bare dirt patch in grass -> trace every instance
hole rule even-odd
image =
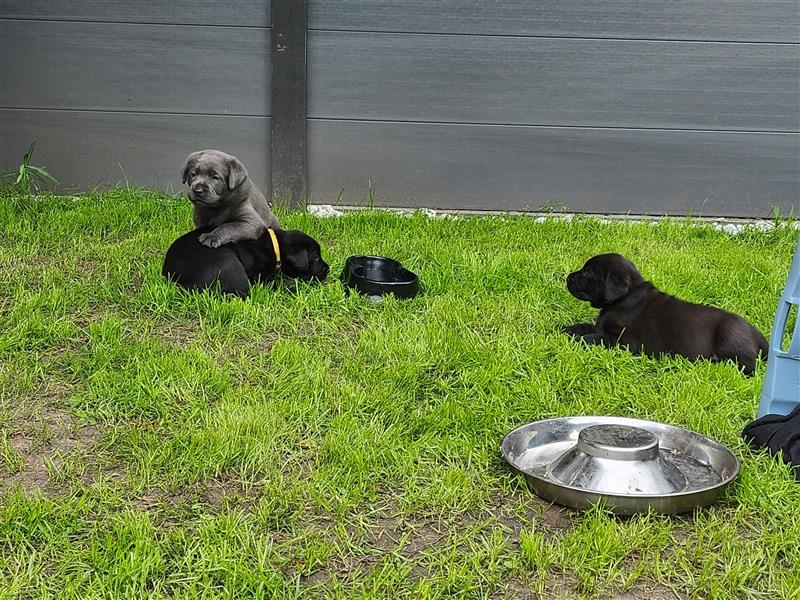
[[[174,346],[180,348],[184,347],[199,339],[202,334],[200,326],[196,320],[185,319],[187,320],[179,320],[159,321],[157,327],[157,331],[150,332],[146,335],[137,336],[139,341],[146,341],[155,338],[161,344]]]
[[[103,431],[95,425],[80,425],[77,418],[68,411],[45,404],[33,410],[23,409],[11,416],[8,424],[10,432],[7,436],[8,444],[19,459],[19,468],[10,473],[6,471],[0,481],[0,490],[18,485],[27,492],[38,490],[50,496],[59,496],[68,492],[71,486],[69,482],[51,478],[51,473],[59,470],[67,460],[75,460],[88,451],[97,440],[103,435]],[[83,483],[90,482],[82,476]]]
[[[341,550],[322,566],[301,577],[303,584],[324,590],[336,580],[340,583],[353,578],[356,573],[368,571],[387,560],[398,560],[410,568],[406,578],[410,580],[421,580],[430,577],[433,557],[456,547],[469,554],[466,540],[487,536],[499,528],[510,535],[512,545],[517,546],[520,532],[536,523],[549,529],[560,530],[570,527],[571,522],[560,509],[533,496],[498,494],[484,507],[450,516],[415,514],[404,514],[394,499],[378,501],[368,514],[361,513],[353,515],[344,525],[345,538],[332,519],[322,518],[311,521],[310,526],[317,538],[330,540],[338,544]],[[500,598],[538,598],[523,581],[509,580],[494,597]],[[574,589],[574,585],[565,583],[563,589]],[[348,543],[359,549],[354,551],[346,548]]]
[[[657,584],[652,586],[636,586],[632,589],[614,594],[610,596],[610,600],[682,600],[690,597],[682,592]]]
[[[182,486],[168,491],[160,488],[151,488],[146,490],[132,499],[132,506],[138,510],[158,512],[158,511],[184,508],[188,506],[202,506],[204,514],[217,514],[226,510],[235,510],[249,512],[253,511],[261,494],[261,485],[248,485],[231,475],[220,477]]]
[[[490,596],[495,600],[576,600],[588,597],[578,591],[575,579],[570,574],[562,573],[549,573],[545,585],[546,592],[542,593],[534,589],[528,584],[516,579],[504,583]],[[590,597],[601,598],[605,600],[680,600],[689,599],[688,595],[658,584],[651,585],[637,585],[628,590],[620,592],[610,592]]]

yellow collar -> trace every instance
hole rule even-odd
[[[277,238],[275,232],[272,228],[268,228],[267,230],[271,238],[272,244],[276,259],[276,268],[279,268],[281,265],[281,259],[280,250]]]

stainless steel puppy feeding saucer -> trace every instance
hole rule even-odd
[[[527,424],[510,432],[501,443],[501,452],[505,460],[517,471],[524,475],[537,495],[563,505],[582,509],[600,501],[617,514],[632,514],[651,510],[664,514],[686,512],[715,502],[738,473],[739,461],[725,446],[694,432],[675,426],[649,421],[618,417],[583,416],[550,419]]]

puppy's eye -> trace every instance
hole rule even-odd
[[[218,180],[220,179],[218,175],[215,173],[211,175],[213,180]]]
[[[190,174],[192,177],[196,176],[197,172],[196,170],[192,170]]]

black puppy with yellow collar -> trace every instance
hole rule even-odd
[[[244,297],[248,296],[250,284],[257,282],[265,283],[275,278],[279,271],[284,275],[306,281],[322,280],[328,275],[329,266],[322,260],[320,245],[314,239],[302,232],[295,230],[265,229],[257,239],[240,241],[215,248],[203,245],[197,238],[214,227],[207,227],[194,230],[176,239],[167,251],[162,270],[163,275],[184,288],[200,290],[219,287],[224,292]]]

